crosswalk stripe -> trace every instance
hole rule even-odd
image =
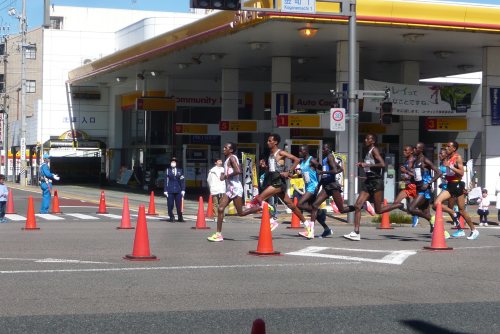
[[[146,216],[146,219],[149,220],[165,220],[169,218],[165,216],[164,216]],[[131,217],[136,218],[139,216],[136,214],[131,214]]]
[[[49,214],[36,214],[34,215],[43,219],[50,220],[64,220],[64,218],[60,216]]]
[[[110,218],[117,219],[121,219],[122,217],[123,216],[112,214],[99,214],[99,216]]]
[[[6,214],[5,217],[10,220],[15,221],[19,221],[26,220],[26,218],[20,215],[16,214]]]
[[[84,214],[76,213],[68,213],[64,215],[66,215],[74,217],[79,219],[86,220],[97,220],[100,218],[93,216]]]

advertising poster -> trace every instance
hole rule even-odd
[[[258,184],[256,168],[255,161],[256,158],[254,154],[248,154],[242,152],[242,165],[243,179],[242,177],[243,187],[244,191],[243,196],[244,203],[245,205],[250,203],[254,196],[258,195]]]
[[[436,85],[432,86],[423,86],[399,84],[368,80],[364,80],[364,89],[368,91],[384,91],[390,88],[390,95],[389,102],[392,102],[392,114],[397,115],[424,116],[448,116],[465,115],[472,105],[472,94],[476,87],[465,85],[441,86]],[[380,112],[381,99],[369,98],[364,98],[363,111],[370,112]]]

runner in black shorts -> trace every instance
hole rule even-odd
[[[337,207],[341,213],[347,213],[355,210],[354,206],[344,206],[344,203],[342,195],[342,187],[336,177],[337,174],[343,172],[343,168],[337,162],[331,151],[330,145],[326,143],[322,148],[323,157],[322,166],[322,170],[318,172],[320,180],[319,181],[319,191],[316,196],[316,198],[312,205],[311,218],[312,223],[316,220],[318,211],[321,204],[328,198],[332,196]],[[318,220],[323,227],[324,231],[321,237],[325,237],[331,235],[332,231],[324,221]]]

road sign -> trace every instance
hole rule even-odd
[[[343,108],[331,108],[330,111],[330,130],[333,131],[345,131],[345,109]]]
[[[316,12],[316,0],[283,0],[282,3],[282,9],[281,7],[282,12],[295,13],[300,13],[315,14]]]
[[[294,115],[289,114],[285,115],[278,115],[277,120],[277,127],[302,128],[320,128],[321,124],[320,115]]]

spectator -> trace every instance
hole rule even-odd
[[[167,206],[169,218],[169,222],[174,222],[173,206],[175,201],[178,218],[178,222],[185,222],[183,218],[182,211],[182,201],[184,197],[185,193],[185,180],[182,169],[177,167],[177,161],[176,157],[172,157],[170,163],[170,167],[165,170],[164,183],[164,193],[167,198]]]
[[[487,217],[489,213],[490,200],[488,198],[488,194],[487,189],[483,189],[482,192],[482,196],[479,198],[478,203],[478,208],[477,213],[479,216],[480,222],[479,226],[488,226],[488,221]]]
[[[40,187],[42,191],[42,199],[40,211],[41,214],[47,214],[49,209],[51,198],[52,184],[52,180],[61,180],[57,174],[52,174],[49,167],[50,157],[46,152],[43,156],[43,162],[40,167],[40,173],[39,171],[40,181]]]
[[[4,184],[5,180],[5,176],[2,174],[0,174],[0,223],[5,223],[6,221],[5,217],[6,205],[7,200],[9,191],[6,185]]]
[[[224,168],[222,165],[222,160],[218,159],[215,163],[214,167],[211,168],[208,174],[207,178],[207,182],[209,186],[210,192],[211,197],[212,195],[213,207],[213,212],[216,213],[218,212],[219,203],[226,190],[226,186],[225,181],[221,180],[221,176],[224,172]]]

